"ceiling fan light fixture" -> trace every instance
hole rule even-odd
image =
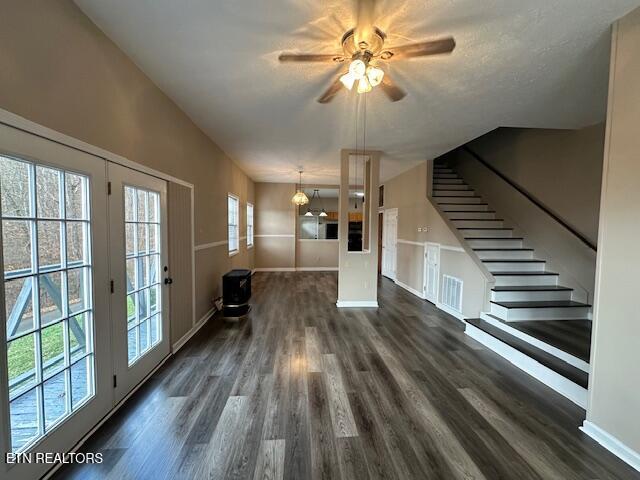
[[[352,90],[354,84],[356,79],[355,78],[351,73],[352,72],[348,72],[341,76],[340,79],[341,83],[349,90]]]
[[[372,90],[372,86],[367,77],[366,76],[359,79],[358,84],[357,91],[359,94],[366,93],[370,92]]]
[[[365,77],[366,71],[366,65],[361,59],[353,60],[349,66],[349,72],[355,80],[360,80]]]
[[[384,76],[384,71],[377,67],[373,66],[369,66],[366,71],[366,75],[368,80],[373,88],[381,83]]]

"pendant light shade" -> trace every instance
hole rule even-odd
[[[295,205],[300,206],[305,205],[309,203],[309,200],[307,196],[302,190],[302,181],[301,183],[302,170],[300,170],[299,173],[299,177],[300,181],[297,190],[296,194],[293,196],[291,200]]]
[[[304,216],[308,217],[312,217],[313,215],[312,211],[310,210],[312,209],[307,209],[307,211]]]
[[[328,216],[328,215],[325,210],[324,208],[320,211],[319,217],[324,217]]]

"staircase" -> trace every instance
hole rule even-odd
[[[526,245],[526,239],[514,234],[514,230],[453,170],[444,163],[435,162],[434,166],[432,198],[442,213],[460,233],[469,247],[493,275],[495,284],[491,291],[489,312],[482,313],[479,319],[467,319],[466,332],[510,361],[586,409],[591,331],[591,305],[572,300],[573,289],[560,284],[558,273],[547,270],[546,261]]]

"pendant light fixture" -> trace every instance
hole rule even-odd
[[[302,174],[302,168],[299,171],[299,183],[296,194],[292,198],[291,200],[295,205],[300,206],[308,204],[309,200],[306,194],[302,190],[302,182],[301,178]]]
[[[311,208],[314,200],[317,196],[317,202],[319,202],[321,207],[321,212],[317,215],[320,217],[324,217],[328,216],[328,215],[323,207],[321,197],[320,199],[319,189],[314,189],[314,191],[312,197],[309,202],[309,207],[304,215],[309,217],[313,216],[313,212]]]

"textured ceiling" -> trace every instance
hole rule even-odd
[[[329,105],[320,105],[315,100],[337,74],[339,66],[323,64],[278,64],[277,57],[281,51],[340,52],[339,40],[343,32],[354,25],[352,1],[282,0],[75,0],[85,13],[138,64],[140,68],[256,181],[296,181],[298,165],[305,167],[305,182],[334,183],[338,178],[340,148],[355,148],[356,95],[343,92]],[[458,46],[451,56],[396,61],[388,65],[390,74],[409,92],[404,100],[392,104],[376,90],[367,96],[366,147],[383,151],[382,178],[390,178],[421,161],[443,153],[499,126],[577,128],[605,120],[610,23],[640,4],[640,0],[398,0],[380,0],[376,24],[388,34],[386,46],[453,34]]]

